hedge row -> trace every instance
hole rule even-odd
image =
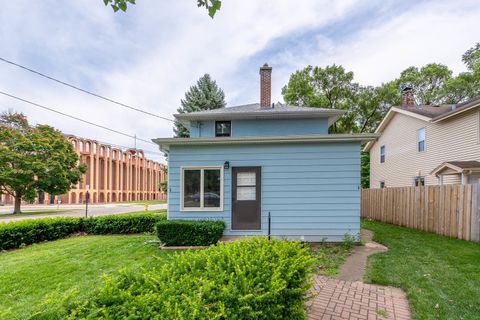
[[[157,236],[161,242],[168,246],[206,246],[217,243],[222,236],[225,228],[225,224],[223,221],[205,220],[196,221],[180,220],[165,220],[157,223],[156,228]]]
[[[0,250],[5,250],[18,248],[22,246],[40,242],[61,239],[78,232],[85,232],[89,234],[125,234],[149,232],[154,232],[156,223],[166,219],[165,214],[143,213],[136,213],[134,214],[126,214],[85,218],[48,218],[17,221],[4,224],[0,223]]]
[[[156,269],[121,271],[119,275],[105,277],[105,285],[85,299],[74,297],[50,301],[50,306],[42,305],[42,310],[38,315],[38,319],[196,319],[269,319],[305,319],[304,307],[305,297],[310,285],[308,279],[313,262],[308,249],[298,242],[275,240],[269,241],[264,238],[253,238],[227,244],[220,243],[205,250],[184,252],[176,255],[167,261],[161,261]]]

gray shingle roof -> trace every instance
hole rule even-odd
[[[405,107],[398,107],[407,111],[431,118],[441,115],[448,112],[452,111],[455,105],[448,104],[444,104],[442,105],[424,105]]]
[[[295,106],[281,104],[277,104],[272,108],[261,108],[259,103],[253,103],[255,104],[250,104],[203,111],[179,114],[174,115],[177,119],[182,120],[210,119],[243,118],[254,118],[258,117],[267,118],[272,117],[272,118],[284,116],[305,118],[318,116],[327,117],[332,117],[336,119],[346,111],[342,110]]]

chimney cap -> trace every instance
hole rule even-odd
[[[260,70],[272,70],[272,67],[269,66],[268,63],[264,63],[262,67],[260,67]]]

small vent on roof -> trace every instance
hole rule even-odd
[[[452,111],[456,110],[457,106],[456,105],[452,105],[451,108]]]

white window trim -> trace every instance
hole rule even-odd
[[[202,212],[223,211],[224,199],[224,170],[223,166],[181,166],[180,183],[180,212]],[[203,170],[215,169],[220,170],[220,207],[204,207],[204,177]],[[200,207],[184,207],[184,170],[201,170],[200,185]]]
[[[422,153],[426,151],[426,129],[424,126],[423,128],[419,128],[417,131],[417,137],[416,150],[418,153]],[[423,151],[420,151],[419,148],[419,142],[421,141],[419,136],[420,136],[419,134],[422,129],[424,133],[424,137],[423,142],[424,142]]]

